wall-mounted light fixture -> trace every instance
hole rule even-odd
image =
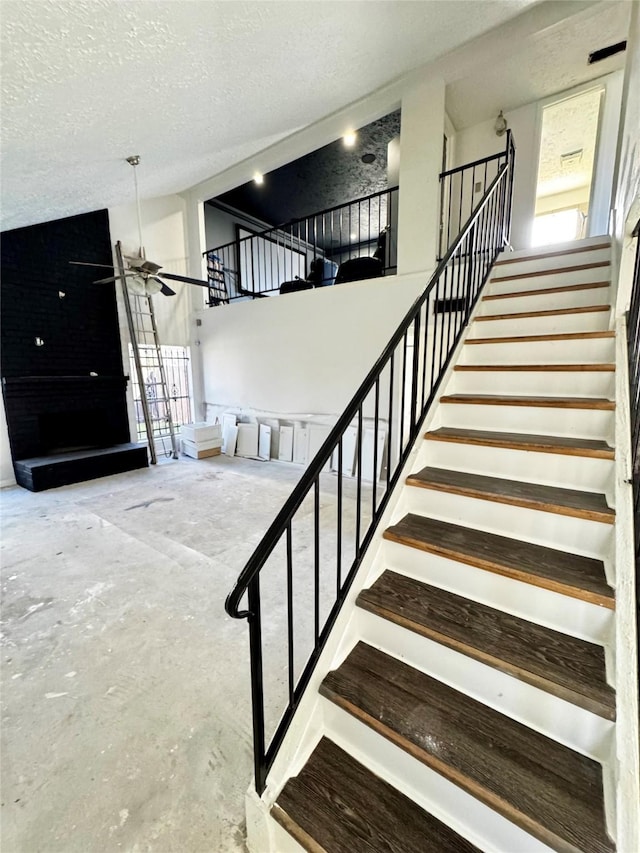
[[[495,132],[497,136],[502,136],[506,132],[508,125],[501,109],[495,121],[494,128]]]
[[[264,176],[260,173],[256,173],[253,179],[255,184],[260,185],[264,184]]]
[[[343,143],[345,147],[350,148],[354,146],[356,142],[357,136],[356,132],[350,131],[343,136]]]

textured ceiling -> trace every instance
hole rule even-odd
[[[476,63],[473,73],[447,85],[447,104],[450,117],[457,129],[469,127],[496,115],[500,109],[509,110],[590,81],[624,67],[626,56],[624,52],[590,66],[587,62],[589,53],[627,38],[631,5],[627,0],[607,0],[523,40],[504,40],[500,54]]]
[[[400,135],[400,111],[396,111],[358,130],[355,145],[349,149],[339,140],[265,175],[263,185],[257,185],[252,181],[220,196],[217,200],[273,225],[309,215],[382,190],[387,189],[387,145],[395,137]],[[375,155],[375,161],[370,164],[363,163],[361,157],[366,154]]]
[[[1,0],[2,51],[2,228],[11,228],[132,200],[131,173],[123,158],[135,152],[143,157],[139,175],[141,195],[148,197],[184,190],[380,87],[388,81],[448,51],[523,11],[536,0],[305,0],[296,2],[225,0]]]
[[[599,112],[601,101],[602,89],[598,88],[549,106],[544,109],[541,138],[537,193],[539,197],[553,195],[586,186],[590,183],[594,164]]]

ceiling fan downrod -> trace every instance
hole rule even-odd
[[[144,258],[144,251],[142,243],[142,237],[141,214],[137,174],[136,168],[140,162],[140,155],[132,155],[126,158],[126,160],[133,168],[135,193],[139,242],[139,248],[140,256]]]

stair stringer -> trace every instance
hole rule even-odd
[[[634,563],[634,538],[633,497],[630,482],[632,467],[630,439],[629,381],[626,346],[627,334],[625,315],[617,317],[616,354],[616,398],[618,402],[616,410],[616,523],[615,527],[616,573],[616,607],[614,652],[617,686],[617,716],[615,729],[616,829],[618,848],[621,852],[640,850],[640,733],[638,653],[638,634],[636,602],[636,569]]]

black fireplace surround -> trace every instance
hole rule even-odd
[[[104,210],[2,233],[1,247],[2,273],[1,295],[2,299],[1,331],[2,387],[14,468],[19,484],[37,490],[147,465],[146,448],[130,444],[126,397],[127,377],[123,371],[114,286],[93,283],[101,270],[70,265],[70,259],[109,265],[112,261],[108,211]]]

